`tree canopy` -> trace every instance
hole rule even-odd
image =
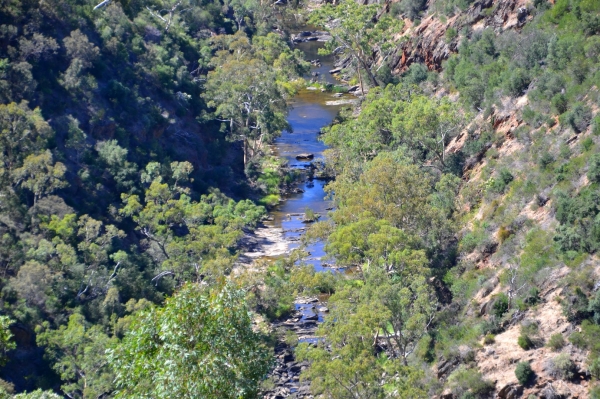
[[[259,381],[265,376],[270,364],[269,352],[262,342],[261,337],[252,330],[252,320],[244,300],[246,293],[228,284],[213,288],[190,283],[184,286],[171,298],[167,300],[164,307],[154,307],[138,315],[132,322],[130,329],[119,346],[109,352],[109,360],[116,373],[117,397],[162,398],[250,398],[256,395]]]

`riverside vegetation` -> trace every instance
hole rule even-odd
[[[337,398],[458,398],[515,397],[524,393],[538,397],[600,397],[600,276],[596,254],[600,245],[599,64],[600,3],[590,0],[511,2],[521,24],[507,28],[487,26],[505,4],[499,1],[411,0],[364,5],[348,0],[320,6],[290,2],[163,0],[106,2],[13,0],[0,3],[0,182],[0,262],[2,270],[0,304],[1,396],[20,398],[171,398],[252,398],[268,385],[276,334],[267,322],[290,314],[295,295],[328,294],[329,314],[319,326],[317,343],[299,343],[295,352],[314,396]],[[302,263],[302,250],[258,268],[235,264],[242,236],[261,222],[283,187],[294,180],[265,149],[287,126],[287,102],[303,85],[310,64],[289,43],[288,26],[307,20],[330,32],[332,38],[323,51],[340,57],[342,78],[365,94],[323,131],[327,173],[335,178],[327,185],[335,209],[322,221],[315,214],[304,241],[323,239],[328,257],[350,273],[319,273]],[[396,50],[403,44],[418,40],[433,19],[446,27],[439,42],[453,49],[438,69],[415,62],[406,67]],[[499,352],[502,345],[517,352],[494,370],[485,363],[486,347]],[[561,331],[551,328],[542,315],[550,313]]]

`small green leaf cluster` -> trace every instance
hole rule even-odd
[[[515,370],[515,375],[518,381],[522,385],[526,385],[532,379],[535,374],[533,371],[529,362],[519,362]]]

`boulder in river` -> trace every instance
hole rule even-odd
[[[298,154],[296,157],[297,160],[311,160],[314,158],[314,154],[310,153],[300,153],[302,154]]]
[[[335,74],[341,72],[342,68],[333,68],[335,69],[329,70],[330,75],[331,74]]]

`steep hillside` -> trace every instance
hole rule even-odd
[[[360,63],[358,50],[340,56],[341,76],[352,83],[361,83],[368,92],[358,108],[343,115],[341,122],[326,130],[323,140],[332,147],[327,158],[337,178],[330,186],[337,207],[330,220],[314,230],[327,239],[327,251],[340,265],[358,267],[359,274],[340,284],[329,302],[336,322],[326,323],[321,330],[329,348],[304,349],[314,371],[307,371],[315,393],[341,395],[333,381],[348,381],[347,391],[371,392],[367,381],[379,372],[396,377],[381,378],[379,396],[459,398],[476,397],[599,397],[600,268],[596,254],[600,244],[599,148],[600,120],[598,112],[600,5],[593,1],[428,1],[404,1],[388,3],[376,14],[387,27],[389,15],[404,21],[392,37],[395,46],[381,45],[377,36],[367,37],[375,51],[369,68]],[[426,277],[436,298],[407,281]],[[326,372],[326,364],[343,358],[347,365],[335,364],[335,371]],[[325,19],[325,25],[336,39],[336,21]],[[365,372],[363,380],[350,384],[352,372]],[[376,367],[367,353],[380,360],[373,376],[365,376]],[[360,71],[373,74],[376,79],[361,79]],[[370,335],[375,337],[370,346],[360,342]],[[408,369],[399,368],[393,359],[402,359]],[[363,320],[362,331],[353,330],[358,320]],[[410,385],[414,377],[422,382]]]
[[[71,398],[116,396],[118,371],[108,364],[108,350],[117,348],[139,315],[161,307],[167,297],[182,292],[173,302],[195,303],[195,321],[210,325],[213,307],[240,310],[237,324],[220,323],[217,328],[232,328],[247,333],[249,353],[260,355],[255,370],[238,371],[241,382],[236,392],[254,392],[267,367],[264,344],[252,330],[242,291],[223,283],[235,264],[239,240],[265,216],[266,209],[252,200],[275,203],[286,174],[279,172],[278,163],[262,151],[286,126],[287,100],[301,83],[299,76],[307,69],[300,53],[289,48],[281,27],[292,7],[269,8],[260,4],[194,0],[106,1],[61,0],[55,1],[13,0],[0,3],[0,302],[1,312],[0,397],[10,397],[14,393],[46,389]],[[120,383],[127,397],[131,377]],[[17,397],[55,397],[40,392]],[[121,370],[133,371],[130,363]]]

